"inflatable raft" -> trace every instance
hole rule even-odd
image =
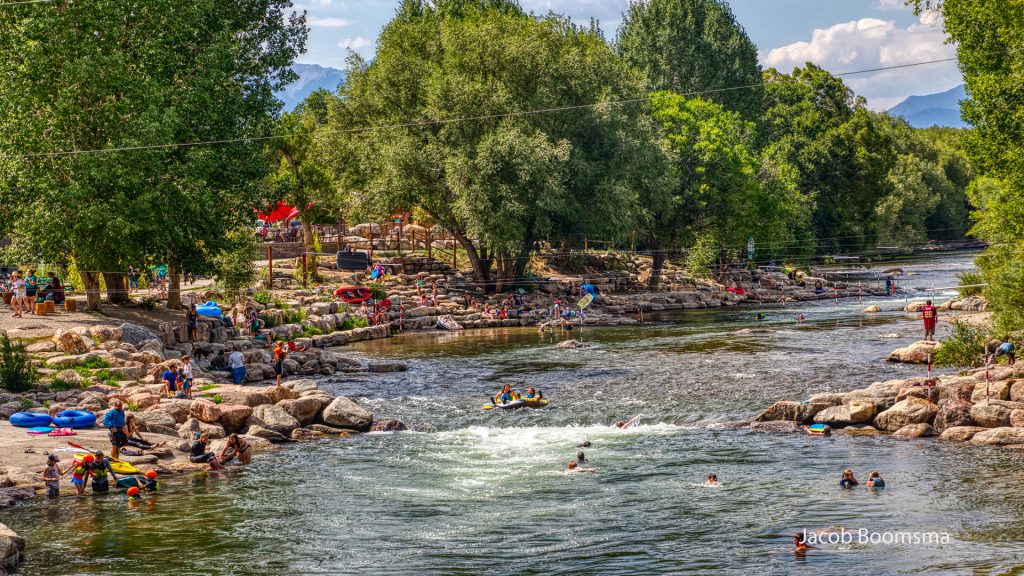
[[[18,412],[11,415],[9,418],[10,423],[14,426],[27,428],[40,427],[49,427],[52,423],[52,419],[47,413],[31,412]]]
[[[222,317],[223,313],[219,305],[213,301],[209,301],[201,305],[197,305],[196,310],[197,314],[202,316],[218,318]]]
[[[141,474],[143,472],[131,464],[123,461],[110,459],[108,454],[108,458],[110,462],[111,468],[116,474],[134,475]],[[84,453],[77,453],[73,455],[76,461],[82,462],[86,454]]]
[[[450,314],[449,314],[438,318],[436,324],[439,329],[454,331],[457,330],[462,330],[463,326],[458,323]]]
[[[338,288],[334,292],[334,296],[350,304],[359,304],[372,298],[372,293],[370,289],[364,286],[343,286]]]
[[[516,396],[512,401],[505,403],[499,403],[497,397],[493,398],[491,404],[487,404],[482,407],[483,410],[492,410],[496,408],[500,409],[509,410],[524,408],[531,408],[536,409],[546,407],[549,400],[541,398],[525,398]]]
[[[59,413],[53,420],[53,424],[58,427],[65,428],[88,428],[94,426],[97,421],[96,415],[91,412],[83,410],[66,410]]]

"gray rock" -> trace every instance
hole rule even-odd
[[[343,428],[349,428],[364,431],[369,429],[373,420],[373,414],[351,399],[346,397],[337,397],[328,406],[323,409],[322,419],[327,425]]]
[[[131,323],[124,323],[120,325],[121,335],[121,340],[126,343],[133,345],[137,348],[145,342],[151,340],[159,343],[159,339],[157,335],[145,328]],[[158,352],[163,348],[161,344],[160,350],[153,350]]]
[[[271,430],[285,436],[289,435],[293,429],[300,427],[300,422],[294,417],[278,405],[261,405],[253,408],[253,413],[249,420],[249,427],[257,426]]]
[[[988,401],[983,401],[974,405],[970,411],[970,417],[977,425],[989,428],[995,428],[1009,426],[1010,422],[1011,409]]]
[[[803,403],[792,401],[779,401],[774,404],[755,417],[754,422],[775,421],[789,421],[803,423],[810,423],[817,413],[829,407],[829,404],[819,403]]]
[[[254,424],[249,426],[246,435],[266,440],[275,443],[284,443],[290,441],[290,436],[283,435],[275,431],[256,424]]]
[[[167,412],[163,411],[142,411],[144,412],[133,413],[141,431],[144,432],[174,436],[178,435],[175,429],[177,422],[173,416]]]
[[[224,438],[226,435],[223,427],[218,424],[206,423],[190,417],[178,430],[178,437],[189,441],[193,441],[196,433],[206,433],[212,439]]]
[[[875,419],[875,426],[882,430],[893,432],[910,424],[928,423],[932,422],[938,410],[935,404],[916,397],[909,397],[895,404],[890,408],[879,414]]]
[[[869,422],[875,417],[877,408],[874,403],[861,401],[854,401],[847,404],[826,408],[817,413],[813,418],[815,422],[828,424],[832,426],[840,426],[852,424],[857,424]]]

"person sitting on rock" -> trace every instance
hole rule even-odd
[[[852,470],[847,468],[843,473],[842,478],[839,483],[841,487],[848,488],[852,488],[861,484],[856,479]]]
[[[866,483],[866,487],[870,489],[881,489],[885,488],[885,482],[877,471],[871,471],[868,479]]]
[[[220,459],[221,463],[227,463],[237,457],[240,464],[248,465],[251,461],[252,452],[251,445],[235,433],[228,436],[226,444],[220,455]]]
[[[208,452],[207,449],[209,442],[209,438],[207,433],[196,432],[195,439],[191,446],[189,458],[190,462],[195,463],[204,463],[209,465],[211,469],[215,470],[221,468],[220,461],[218,457],[212,452]]]
[[[173,398],[175,393],[177,390],[177,385],[178,373],[176,364],[171,363],[167,368],[162,375],[162,380],[164,384],[163,391],[167,398]]]
[[[141,433],[137,417],[133,414],[127,414],[126,419],[125,431],[127,435],[127,445],[144,450],[158,449],[164,446],[167,442],[162,442],[155,444],[150,442],[143,437]]]

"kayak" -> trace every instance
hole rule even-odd
[[[508,410],[523,408],[534,408],[534,409],[546,407],[548,404],[548,399],[526,398],[518,398],[518,399],[505,403],[495,403],[483,405],[482,410],[491,410],[497,408]]]
[[[111,468],[116,474],[142,474],[142,471],[127,462],[116,460],[110,460]],[[76,453],[74,456],[75,460],[81,462],[87,454],[83,453]]]

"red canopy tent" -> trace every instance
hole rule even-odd
[[[267,214],[261,213],[263,212],[258,213],[258,217],[265,222],[270,223],[290,220],[296,217],[299,212],[297,208],[289,205],[282,201],[278,201],[276,207]]]

